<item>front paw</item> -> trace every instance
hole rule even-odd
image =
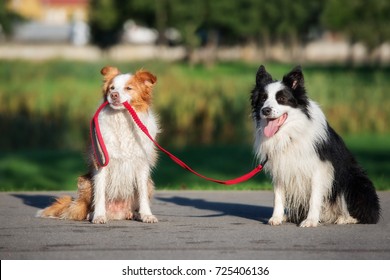
[[[134,215],[136,220],[140,221],[144,223],[157,223],[158,221],[158,220],[154,215],[150,215],[138,213],[135,215]]]
[[[299,226],[302,227],[317,227],[319,223],[318,220],[309,219],[305,219],[307,220],[302,221]]]
[[[282,215],[281,217],[277,216],[273,216],[269,219],[268,223],[269,225],[276,226],[281,225],[284,220],[284,218]]]
[[[98,216],[97,216],[92,219],[92,223],[97,224],[105,224],[107,221],[107,219],[105,215],[100,215]]]

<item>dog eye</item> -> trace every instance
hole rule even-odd
[[[287,98],[283,96],[281,96],[277,98],[277,101],[280,102],[285,103],[287,100]]]
[[[133,89],[130,87],[126,87],[126,91],[127,90],[129,91]]]
[[[110,90],[114,90],[116,88],[113,86],[114,85],[110,86]]]

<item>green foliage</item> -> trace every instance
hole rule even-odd
[[[77,177],[86,171],[83,151],[88,143],[90,118],[98,106],[101,96],[100,86],[102,78],[99,71],[102,66],[112,64],[106,61],[91,63],[56,61],[41,63],[18,61],[1,61],[0,66],[0,144],[0,190],[75,190]],[[158,81],[154,94],[154,110],[160,117],[162,132],[158,140],[193,167],[208,176],[223,179],[228,179],[239,176],[251,169],[256,163],[251,150],[253,135],[249,98],[258,65],[235,63],[218,64],[214,68],[192,67],[178,63],[170,64],[157,61],[116,64],[124,72],[141,68],[148,69],[157,75]],[[304,71],[308,94],[322,106],[331,125],[342,135],[354,134],[345,138],[348,145],[368,172],[378,189],[388,189],[390,185],[388,155],[390,151],[389,137],[390,101],[386,92],[390,86],[389,69],[330,67],[305,66]],[[223,187],[202,181],[173,164],[168,158],[162,155],[154,176],[159,189],[214,189]],[[270,189],[270,181],[262,174],[249,182],[228,189]],[[278,80],[290,69],[291,65],[267,64],[267,70]]]
[[[99,72],[103,66],[111,63],[90,63],[55,61],[44,63],[39,63],[16,61],[2,61],[0,65],[0,131],[6,132],[7,137],[0,137],[0,147],[4,150],[12,150],[24,148],[56,148],[83,149],[88,141],[89,122],[100,101],[102,77]],[[160,142],[183,146],[194,144],[224,144],[251,143],[253,130],[250,115],[249,96],[255,82],[255,75],[258,65],[238,63],[227,63],[219,64],[212,68],[206,68],[201,66],[189,67],[185,64],[177,63],[172,64],[154,61],[123,64],[114,64],[125,72],[132,72],[142,67],[151,71],[157,75],[158,79],[154,94],[154,109],[160,117],[163,132],[160,137]],[[365,68],[350,69],[343,67],[324,68],[306,66],[304,70],[306,84],[310,97],[321,105],[325,112],[331,125],[340,133],[347,134],[389,133],[387,122],[390,118],[390,100],[387,95],[387,90],[390,86],[389,69]],[[280,79],[292,66],[268,63],[267,67],[275,79]]]
[[[295,1],[278,0],[274,1],[256,0],[229,1],[221,0],[208,1],[206,0],[174,0],[156,1],[161,5],[154,5],[152,0],[145,1],[137,0],[129,1],[128,9],[134,12],[134,17],[142,22],[147,22],[152,26],[156,26],[156,23],[159,19],[159,15],[166,17],[165,22],[167,26],[172,26],[180,30],[184,37],[184,43],[190,47],[195,47],[199,45],[199,40],[195,34],[206,33],[202,35],[207,40],[207,33],[211,31],[217,32],[224,43],[236,43],[242,41],[256,41],[266,34],[274,40],[280,40],[287,43],[291,42],[291,37],[297,37],[299,34],[306,35],[310,28],[318,24],[318,16],[323,6],[323,0],[317,0],[308,2],[303,0]]]
[[[92,0],[90,6],[92,34],[95,41],[103,47],[117,42],[124,22],[129,19],[133,19],[142,24],[156,28],[162,33],[168,27],[175,27],[181,32],[184,44],[190,52],[200,46],[201,42],[205,43],[218,37],[218,42],[224,44],[239,44],[247,42],[253,42],[267,45],[271,42],[276,41],[289,45],[294,45],[306,42],[310,34],[317,34],[326,29],[343,33],[353,42],[359,41],[373,48],[390,39],[389,19],[390,9],[390,0],[314,0],[310,1],[302,0],[291,1],[287,0],[245,0],[237,1],[215,0],[134,0],[128,1]]]
[[[23,22],[25,19],[21,16],[15,12],[11,11],[7,8],[7,1],[0,1],[0,34],[1,36],[3,32],[6,36],[12,34],[12,25],[18,22]]]
[[[204,20],[205,16],[206,0],[193,1],[179,0],[170,0],[167,5],[168,11],[168,25],[175,27],[180,31],[183,37],[183,41],[190,50],[191,50],[199,46],[199,39],[196,34],[198,28]]]
[[[97,23],[96,24],[96,26],[100,28],[102,30],[107,30],[105,31],[111,30],[117,26],[118,25],[119,17],[118,13],[116,10],[115,4],[113,1],[109,0],[93,0],[95,1],[91,1],[90,18],[91,22]]]
[[[61,150],[46,150],[21,151],[10,153],[0,152],[0,191],[63,190],[77,191],[77,177],[85,173],[87,169],[83,158],[83,154],[77,151]],[[256,162],[250,145],[235,145],[188,146],[181,148],[168,147],[170,151],[188,163],[191,167],[207,176],[223,180],[230,179],[240,176],[253,168]],[[231,186],[225,186],[205,181],[186,171],[172,162],[167,156],[161,155],[153,175],[158,190],[256,190],[271,189],[271,180],[263,172],[245,183]],[[388,140],[388,135],[372,135],[345,137],[346,143],[362,166],[366,169],[377,190],[390,190],[390,163],[387,156],[390,152],[390,144]]]
[[[91,0],[89,6],[90,4],[89,17],[89,22],[91,29],[92,41],[100,47],[105,49],[117,43],[118,43],[121,30],[123,24],[123,20],[120,16],[120,6],[121,2],[117,0],[114,1],[110,0]]]
[[[390,39],[390,33],[389,29],[390,21],[389,17],[390,11],[390,2],[386,0],[376,0],[372,1],[364,0],[346,0],[342,1],[338,0],[328,0],[322,15],[322,21],[325,27],[329,28],[330,30],[342,32],[347,35],[352,42],[356,42],[359,41],[365,43],[369,48],[373,48]]]

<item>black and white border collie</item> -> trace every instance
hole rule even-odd
[[[357,223],[377,223],[380,216],[380,209],[379,200],[374,187],[364,170],[360,167],[340,137],[329,125],[320,107],[307,97],[304,85],[304,78],[300,65],[295,68],[283,77],[282,81],[275,81],[263,65],[259,67],[256,77],[256,85],[251,94],[252,115],[256,126],[254,149],[257,157],[260,161],[266,161],[265,170],[271,175],[274,189],[274,208],[272,216],[268,222],[271,225],[279,225],[286,221],[296,223],[303,227],[316,227],[320,223],[350,224]]]

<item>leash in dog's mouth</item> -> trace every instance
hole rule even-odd
[[[231,185],[241,183],[246,181],[250,179],[257,174],[262,171],[263,167],[267,161],[268,157],[260,164],[251,171],[237,178],[229,180],[219,180],[207,177],[197,172],[190,167],[184,162],[164,148],[157,143],[150,134],[146,126],[142,123],[137,114],[130,104],[128,102],[124,102],[123,105],[128,111],[132,117],[134,122],[139,128],[154,144],[157,148],[168,156],[173,161],[180,166],[201,178],[213,182],[226,185]],[[97,164],[101,167],[107,166],[109,162],[109,156],[101,133],[99,124],[98,120],[98,116],[101,111],[110,102],[106,101],[100,106],[94,115],[91,121],[90,130],[90,134],[92,145],[93,150]]]

